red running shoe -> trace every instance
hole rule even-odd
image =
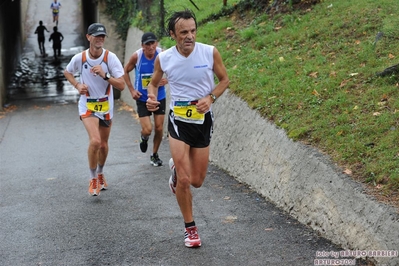
[[[196,226],[190,226],[192,227],[185,228],[185,246],[191,248],[195,247],[199,247],[201,246],[201,242],[200,238],[198,234],[198,231]]]

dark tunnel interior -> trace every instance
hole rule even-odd
[[[0,73],[3,77],[4,82],[6,89],[14,70],[18,63],[22,54],[24,45],[24,18],[22,13],[23,8],[23,4],[28,5],[20,0],[0,0],[0,32],[1,36],[0,41],[1,56]],[[95,0],[81,0],[81,13],[80,15],[82,19],[83,29],[87,28],[92,23],[97,21],[97,8],[98,2]],[[81,34],[83,39],[85,34],[83,31]]]

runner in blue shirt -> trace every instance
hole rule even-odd
[[[154,114],[154,121],[155,129],[153,141],[153,152],[150,158],[150,163],[154,166],[161,166],[163,162],[158,155],[158,150],[162,141],[164,120],[166,103],[166,91],[164,86],[167,82],[166,78],[161,79],[158,89],[158,101],[160,101],[160,108],[156,111],[152,112],[148,110],[146,106],[147,96],[147,87],[151,80],[154,67],[154,62],[157,55],[163,50],[158,46],[158,42],[156,37],[152,32],[148,32],[142,35],[142,47],[132,54],[128,62],[124,68],[125,73],[124,78],[134,100],[136,100],[137,107],[137,111],[142,129],[141,128],[140,149],[144,154],[147,150],[149,137],[152,131],[151,115]],[[135,81],[133,86],[128,73],[135,68]]]

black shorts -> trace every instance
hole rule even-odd
[[[205,114],[205,119],[203,124],[196,124],[188,123],[177,120],[174,119],[174,114],[171,110],[169,114],[168,124],[168,128],[169,134],[172,138],[180,140],[184,142],[191,147],[198,148],[204,148],[209,146],[213,132],[213,128],[214,116],[212,110]]]
[[[163,99],[158,102],[160,102],[159,109],[154,112],[148,111],[147,107],[146,106],[146,102],[143,102],[138,100],[136,101],[137,107],[137,112],[140,118],[141,117],[151,116],[152,114],[153,113],[157,115],[165,115],[166,102],[166,98]]]

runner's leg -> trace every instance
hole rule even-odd
[[[154,123],[155,127],[154,132],[154,138],[153,143],[154,141],[153,149],[153,153],[157,153],[159,149],[162,140],[163,134],[163,129],[164,119],[165,115],[160,115],[154,114]]]
[[[107,158],[109,146],[108,147],[108,142],[112,125],[111,125],[108,127],[100,126],[99,130],[101,139],[101,143],[98,155],[98,164],[104,166],[105,163]]]
[[[99,151],[101,146],[101,136],[99,128],[99,118],[93,117],[82,118],[82,120],[89,137],[88,156],[89,165],[90,169],[96,169],[97,167]]]
[[[192,195],[190,187],[191,185],[197,188],[201,186],[206,176],[208,166],[209,154],[209,146],[205,148],[191,148],[182,141],[169,137],[170,148],[176,171],[177,176],[176,197],[178,203],[183,216],[184,222],[188,223],[193,221],[192,202]]]

